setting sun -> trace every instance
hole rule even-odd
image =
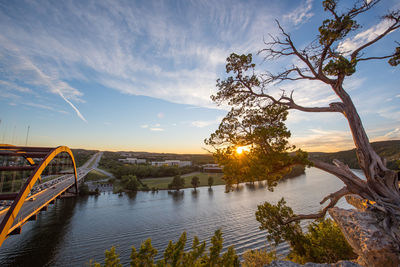
[[[249,148],[244,146],[239,146],[241,147],[237,147],[236,151],[238,154],[242,154],[244,150],[245,151],[249,151]]]

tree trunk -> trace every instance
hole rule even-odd
[[[344,114],[349,124],[356,148],[356,152],[359,164],[365,175],[367,180],[365,187],[355,186],[351,182],[346,183],[349,191],[371,201],[376,202],[370,207],[377,212],[377,218],[381,217],[383,230],[394,239],[399,246],[399,252],[400,250],[400,196],[398,178],[398,173],[385,167],[385,162],[375,151],[369,142],[369,140],[357,111],[350,97],[340,85],[333,88],[336,93],[344,103]]]

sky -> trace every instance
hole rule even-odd
[[[126,1],[18,1],[0,0],[0,143],[36,146],[51,146],[65,145],[74,148],[120,151],[137,151],[183,153],[206,153],[204,141],[213,132],[227,112],[227,106],[218,106],[209,99],[216,91],[216,79],[226,77],[225,69],[226,59],[231,53],[253,53],[260,72],[281,70],[286,66],[298,63],[292,58],[267,63],[257,52],[265,47],[264,41],[277,32],[276,18],[290,34],[298,47],[304,47],[318,35],[318,27],[327,16],[322,9],[320,0],[292,1],[288,0],[250,1],[162,0]],[[359,112],[371,141],[400,139],[400,70],[388,65],[386,60],[360,63],[355,74],[345,81],[345,88],[351,96]],[[314,114],[291,111],[287,123],[292,135],[290,142],[307,151],[338,151],[355,147],[345,119],[341,114]],[[380,17],[388,11],[400,8],[397,0],[386,0],[357,20],[364,26],[339,44],[342,49],[351,48],[369,40],[383,29],[386,24]],[[294,90],[294,101],[307,106],[324,106],[337,99],[330,89],[318,82],[301,81],[281,84],[279,89]],[[395,41],[400,41],[400,34],[397,30],[368,50],[369,54],[380,56],[394,51]]]

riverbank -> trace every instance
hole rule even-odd
[[[223,174],[221,173],[205,173],[195,172],[197,173],[188,174],[180,176],[185,179],[185,184],[183,188],[192,188],[191,181],[193,177],[197,176],[199,179],[200,183],[198,187],[201,187],[208,186],[208,177],[212,177],[214,181],[213,186],[216,185],[225,185],[225,183],[223,179],[222,178]],[[153,188],[160,190],[164,190],[168,189],[168,184],[172,183],[173,177],[164,177],[162,178],[147,178],[141,179],[141,182],[145,185],[151,190]]]

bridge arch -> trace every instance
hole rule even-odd
[[[72,162],[75,181],[75,189],[78,194],[78,179],[75,160],[72,151],[66,146],[59,146],[55,148],[22,147],[7,145],[0,145],[0,151],[5,151],[3,150],[11,151],[12,155],[24,157],[32,167],[36,166],[30,176],[23,185],[3,219],[0,225],[0,247],[9,234],[16,228],[22,226],[30,216],[16,225],[13,225],[14,222],[29,193],[45,169],[57,155],[64,152],[68,154]],[[36,165],[31,155],[35,155],[35,153],[40,153],[38,155],[45,155],[44,158],[40,164]],[[40,208],[32,212],[35,214],[39,212]]]

